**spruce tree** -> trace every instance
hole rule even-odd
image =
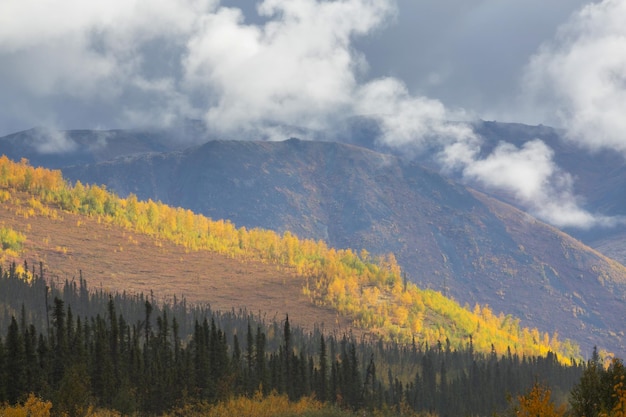
[[[282,368],[283,368],[282,383],[281,385],[286,393],[290,399],[294,399],[294,394],[293,390],[295,381],[292,379],[291,364],[292,349],[291,346],[291,332],[288,315],[286,315],[283,331],[284,349],[283,361]]]
[[[327,356],[325,339],[323,333],[320,336],[320,343],[319,366],[319,383],[316,389],[318,398],[323,402],[327,401],[328,395],[328,360]]]
[[[20,333],[18,324],[14,316],[12,316],[11,323],[9,327],[6,342],[6,379],[8,383],[6,389],[6,396],[9,403],[16,403],[26,391],[26,376],[23,339]]]
[[[0,403],[3,403],[7,401],[6,384],[7,386],[7,377],[5,369],[6,358],[5,357],[6,355],[4,345],[0,336]],[[0,277],[1,275],[1,269],[0,271]]]
[[[68,358],[66,319],[66,314],[63,301],[57,297],[55,297],[53,311],[54,336],[53,353],[54,351],[52,382],[53,386],[57,388],[61,381]]]
[[[576,417],[597,417],[601,411],[602,401],[602,387],[601,382],[603,370],[601,361],[597,349],[594,348],[592,358],[588,361],[587,366],[582,375],[579,382],[572,388],[570,399],[570,404],[572,408],[573,415]]]

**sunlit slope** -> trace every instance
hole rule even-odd
[[[292,232],[301,238],[322,239],[331,247],[365,249],[377,256],[392,252],[410,281],[421,287],[437,290],[465,305],[483,304],[521,319],[523,324],[552,333],[557,329],[562,337],[576,340],[587,354],[596,345],[623,355],[626,344],[623,321],[626,311],[626,269],[560,231],[507,204],[492,204],[466,187],[405,158],[346,144],[291,139],[283,142],[213,141],[177,152],[131,155],[95,164],[63,168],[64,177],[85,183],[102,184],[124,196],[135,193],[145,200],[150,198],[212,217],[228,219],[239,226]]]
[[[118,251],[123,252],[140,236],[149,237],[155,246],[141,255],[173,262],[179,261],[163,247],[172,245],[191,253],[220,255],[236,260],[242,265],[252,262],[274,265],[277,273],[291,272],[284,275],[284,286],[297,282],[297,294],[284,294],[285,297],[302,297],[309,304],[337,311],[343,317],[350,317],[354,326],[390,340],[435,343],[448,339],[452,346],[465,346],[471,342],[476,350],[505,352],[508,348],[517,353],[530,355],[544,354],[550,349],[565,358],[578,354],[576,346],[555,336],[520,327],[519,320],[509,316],[497,315],[484,305],[466,309],[435,291],[420,289],[404,279],[393,255],[374,258],[364,251],[357,253],[351,250],[336,250],[319,241],[299,239],[290,233],[280,235],[269,230],[237,228],[229,222],[213,220],[186,210],[151,201],[139,201],[133,196],[122,199],[97,186],[69,185],[62,177],[60,172],[30,167],[26,161],[16,163],[3,156],[0,160],[0,198],[5,209],[1,221],[16,228],[16,218],[23,219],[21,232],[29,239],[34,220],[70,222],[66,227],[67,232],[82,221],[127,231],[121,239],[108,235],[107,240],[117,241]],[[57,251],[69,258],[80,257],[80,252],[99,241],[95,235],[92,241],[84,239],[82,245],[66,251],[61,245]],[[186,270],[192,280],[211,279],[190,267]],[[146,274],[143,280],[156,286],[161,278],[157,274]],[[212,302],[220,296],[217,291],[200,301]],[[229,284],[230,289],[237,288],[238,280],[235,275]],[[248,299],[255,299],[255,290],[248,287]],[[108,257],[106,253],[100,252],[101,257]]]

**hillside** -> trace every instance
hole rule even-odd
[[[210,305],[212,309],[226,311],[244,309],[255,315],[270,318],[280,317],[289,312],[292,322],[311,331],[315,325],[340,333],[351,330],[358,332],[351,324],[349,317],[338,315],[336,311],[312,304],[302,292],[302,283],[295,279],[292,271],[259,261],[235,259],[229,256],[207,251],[191,251],[183,246],[84,215],[58,211],[55,215],[27,214],[32,207],[16,202],[16,198],[23,202],[28,201],[30,197],[27,193],[15,193],[10,200],[0,205],[0,226],[21,231],[27,238],[20,255],[2,261],[14,260],[21,264],[22,259],[33,265],[43,261],[47,277],[62,285],[65,280],[78,280],[80,273],[90,282],[91,287],[113,292],[143,293],[148,294],[153,291],[157,300],[171,301],[174,296],[187,299],[190,303]]]
[[[500,144],[504,142],[520,148],[527,142],[540,140],[552,151],[552,162],[563,171],[571,175],[572,181],[572,193],[578,197],[578,203],[589,212],[605,216],[619,217],[623,220],[626,215],[626,194],[615,191],[623,189],[626,182],[626,167],[623,154],[605,149],[591,149],[580,146],[566,137],[565,131],[542,125],[534,126],[517,123],[506,123],[491,121],[477,121],[472,124],[473,132],[481,138],[481,156],[486,157]],[[341,140],[379,152],[392,154],[404,159],[413,158],[421,164],[439,172],[441,166],[435,162],[440,148],[426,149],[416,153],[403,147],[397,148],[386,146],[375,139],[382,133],[377,121],[367,117],[353,117],[347,121]],[[564,230],[587,245],[626,265],[626,253],[623,249],[626,242],[626,225],[623,221],[610,227],[595,227],[590,229],[568,228]],[[487,187],[478,181],[460,177],[458,172],[445,171],[444,175],[524,210],[529,208],[514,199],[510,192]]]
[[[27,130],[8,135],[0,138],[0,145],[1,153],[14,160],[19,160],[25,156],[34,166],[44,166],[50,168],[59,168],[71,165],[77,165],[101,162],[125,155],[139,154],[149,152],[164,152],[183,148],[185,143],[189,144],[188,132],[156,130],[109,130],[105,131],[91,130],[55,131],[39,128]]]
[[[319,325],[328,317],[333,329],[345,322],[336,312],[351,320],[353,325],[389,340],[410,342],[412,337],[432,345],[447,338],[454,346],[462,347],[473,340],[475,350],[487,352],[494,348],[502,352],[508,348],[527,355],[544,354],[550,349],[568,356],[577,352],[570,343],[534,330],[520,328],[518,319],[508,316],[496,316],[490,308],[477,306],[470,312],[435,292],[420,290],[410,283],[402,282],[401,273],[392,255],[380,258],[373,264],[366,252],[359,256],[348,250],[334,250],[323,243],[298,239],[287,232],[281,237],[269,231],[237,229],[222,221],[212,221],[182,209],[174,209],[150,201],[141,203],[134,198],[120,199],[98,187],[67,186],[58,172],[31,168],[24,163],[16,164],[3,157],[0,161],[0,195],[5,207],[1,218],[3,227],[16,228],[27,236],[26,248],[45,260],[55,275],[60,264],[91,265],[96,275],[90,280],[110,289],[135,290],[158,287],[157,297],[167,296],[168,291],[192,290],[196,302],[209,302],[214,307],[235,308],[242,303],[250,311],[258,305],[261,313],[270,313],[279,305],[285,309],[292,306],[298,315],[305,315]],[[163,240],[178,243],[178,249],[169,252]],[[326,314],[303,308],[322,307]],[[151,236],[143,239],[129,231]],[[222,254],[213,258],[206,256],[210,252]],[[213,276],[224,273],[224,281]],[[138,274],[120,272],[134,269]],[[195,252],[199,257],[186,256]],[[229,265],[225,257],[232,258]]]
[[[289,230],[301,237],[326,240],[330,246],[364,248],[375,255],[392,252],[413,283],[440,291],[464,305],[487,304],[495,311],[520,317],[530,326],[579,341],[587,353],[596,344],[619,352],[624,346],[622,318],[626,312],[626,271],[624,267],[558,230],[524,214],[508,204],[498,204],[417,164],[356,146],[291,139],[284,142],[254,142],[214,141],[182,151],[128,156],[97,164],[64,168],[64,172],[70,179],[101,184],[124,195],[134,193],[143,199],[151,198],[188,208],[215,218],[226,218],[241,226],[267,228],[281,232]]]

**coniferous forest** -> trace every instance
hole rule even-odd
[[[208,306],[188,306],[183,299],[160,305],[149,295],[110,294],[101,290],[91,291],[82,275],[59,288],[45,280],[43,265],[13,265],[0,270],[0,322],[5,330],[0,342],[0,402],[10,405],[28,401],[29,395],[51,402],[53,415],[85,415],[87,410],[104,409],[127,415],[187,414],[194,404],[209,409],[234,398],[285,398],[292,402],[309,399],[344,412],[386,410],[391,415],[434,415],[445,416],[490,415],[511,411],[511,400],[539,385],[548,388],[553,400],[563,403],[569,398],[576,415],[594,415],[588,398],[602,398],[603,406],[594,412],[615,409],[619,403],[617,381],[624,376],[624,368],[618,359],[606,370],[597,355],[589,362],[564,365],[551,353],[541,357],[521,357],[510,352],[476,353],[470,341],[464,349],[453,349],[445,340],[431,346],[416,341],[408,345],[357,340],[350,335],[326,334],[319,328],[307,333],[290,325],[288,316],[269,319],[252,315],[245,311],[215,312]],[[522,397],[530,403],[539,403],[535,397]]]

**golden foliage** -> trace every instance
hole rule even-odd
[[[541,334],[535,329],[520,328],[518,319],[502,315],[495,315],[488,306],[478,306],[472,311],[434,291],[420,289],[411,283],[403,282],[401,270],[393,254],[376,258],[363,249],[359,254],[349,249],[337,250],[329,247],[322,241],[300,239],[288,232],[281,235],[269,230],[237,228],[229,221],[213,220],[185,209],[170,207],[160,202],[140,201],[132,194],[123,199],[96,185],[84,185],[78,181],[73,187],[64,181],[59,171],[30,167],[25,159],[16,164],[3,155],[0,159],[0,192],[26,191],[41,202],[75,213],[80,213],[141,233],[148,234],[158,240],[168,240],[194,251],[205,250],[216,252],[234,258],[252,259],[276,264],[290,269],[303,279],[303,291],[315,304],[332,307],[342,314],[353,317],[355,325],[370,329],[384,338],[409,343],[414,337],[432,344],[447,338],[454,347],[464,347],[471,339],[476,351],[489,352],[494,348],[503,354],[509,347],[513,353],[529,355],[545,355],[550,351],[558,353],[559,359],[568,363],[570,357],[579,357],[578,347],[568,341],[560,342],[556,335]],[[45,205],[31,201],[27,215],[45,211]]]
[[[552,402],[550,389],[539,384],[535,383],[529,393],[518,397],[518,406],[516,410],[516,416],[523,417],[534,417],[538,416],[545,417],[564,417],[566,410],[565,406],[557,406]]]
[[[0,416],[7,417],[49,417],[52,405],[49,401],[45,401],[37,397],[31,392],[24,404],[20,404],[13,406],[5,405],[0,408]]]
[[[626,387],[622,376],[622,380],[616,385],[615,390],[615,394],[617,398],[617,401],[609,417],[626,417]]]
[[[10,228],[4,227],[0,227],[0,249],[4,251],[10,250],[18,254],[22,247],[27,237],[23,234]]]
[[[616,398],[616,402],[612,410],[608,413],[600,413],[600,417],[626,417],[626,386],[623,374],[616,383],[614,387],[614,392],[613,396]]]
[[[244,396],[233,398],[215,405],[211,405],[203,403],[193,405],[189,404],[173,412],[172,416],[209,417],[265,417],[294,416],[303,415],[323,408],[323,403],[308,397],[303,398],[295,402],[290,402],[286,395],[279,395],[274,392],[265,397],[259,392],[252,399]]]

